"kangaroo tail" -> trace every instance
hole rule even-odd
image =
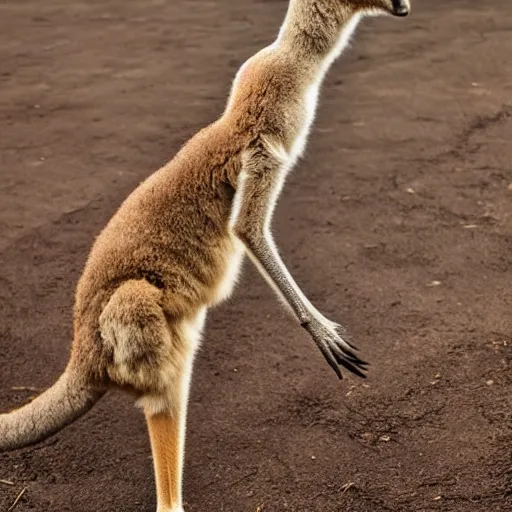
[[[28,404],[7,414],[0,414],[0,452],[24,447],[41,441],[56,433],[89,411],[105,392],[104,389],[95,388],[86,383],[84,378],[68,367],[54,385]]]

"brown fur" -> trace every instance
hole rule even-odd
[[[108,388],[117,387],[133,393],[145,410],[151,435],[159,493],[159,510],[182,510],[180,493],[182,449],[188,388],[194,354],[198,344],[206,309],[229,295],[245,247],[262,272],[277,289],[311,335],[333,368],[339,364],[359,374],[363,364],[336,333],[336,326],[318,313],[299,291],[266,237],[273,208],[286,174],[298,155],[293,155],[296,141],[306,136],[311,122],[306,96],[340,37],[341,32],[353,16],[364,11],[393,11],[398,3],[391,0],[292,0],[278,44],[263,50],[249,60],[238,74],[225,112],[221,118],[194,136],[170,162],[150,177],[127,198],[95,242],[77,287],[74,314],[74,338],[69,366],[66,371],[67,393],[78,393],[77,405],[62,403],[64,423],[84,410]],[[0,443],[1,450],[37,441],[56,430],[55,420],[47,429],[43,417],[39,431],[30,436],[17,435],[28,420],[25,408],[0,417],[0,433],[9,431],[9,442]],[[46,392],[59,397],[65,392],[53,390]],[[170,435],[168,450],[163,438]]]

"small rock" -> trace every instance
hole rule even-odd
[[[373,440],[374,439],[373,434],[369,432],[366,432],[362,434],[361,433],[360,437],[362,441],[368,444],[370,444]]]

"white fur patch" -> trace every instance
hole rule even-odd
[[[147,394],[140,398],[136,403],[137,406],[142,408],[148,414],[153,415],[165,412],[171,412],[174,410],[184,411],[187,407],[192,370],[195,353],[200,345],[202,333],[206,318],[206,308],[202,308],[195,317],[183,321],[178,327],[179,336],[181,336],[186,347],[187,354],[183,354],[180,362],[175,361],[166,368],[160,369],[161,378],[163,391],[157,394]]]
[[[336,59],[348,45],[353,34],[361,18],[359,14],[353,16],[341,32],[339,39],[336,45],[322,63],[318,70],[317,74],[311,84],[306,91],[304,98],[304,117],[302,126],[300,131],[292,145],[290,153],[290,164],[293,165],[297,159],[301,157],[306,147],[308,136],[315,118],[320,90],[321,85],[329,68]]]
[[[225,274],[220,283],[215,290],[213,304],[217,304],[225,300],[230,297],[238,280],[245,252],[245,248],[241,242],[232,235],[233,252],[227,257],[227,265]]]
[[[330,53],[326,60],[324,62],[324,75],[332,64],[342,53],[349,45],[351,37],[352,37],[358,25],[361,20],[361,14],[355,14],[344,27],[340,34],[340,36],[336,45]]]

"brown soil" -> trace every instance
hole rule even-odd
[[[190,410],[185,486],[187,511],[414,512],[420,511],[495,512],[512,510],[512,270],[512,86],[510,64],[512,2],[508,0],[417,0],[411,18],[368,20],[359,32],[354,46],[329,74],[307,157],[289,180],[276,215],[276,237],[289,267],[310,298],[325,314],[344,323],[372,366],[368,381],[348,377],[340,383],[302,331],[282,311],[270,290],[249,264],[235,298],[211,314],[194,381]],[[54,381],[65,365],[70,340],[72,293],[92,241],[124,197],[147,175],[168,159],[190,135],[221,113],[233,74],[242,61],[273,38],[286,9],[286,1],[98,0],[6,0],[0,7],[0,175],[0,411],[24,402]],[[83,419],[43,444],[0,457],[0,481],[0,510],[7,510],[22,489],[26,490],[15,511],[155,512],[151,456],[142,416],[125,396],[111,394]]]

